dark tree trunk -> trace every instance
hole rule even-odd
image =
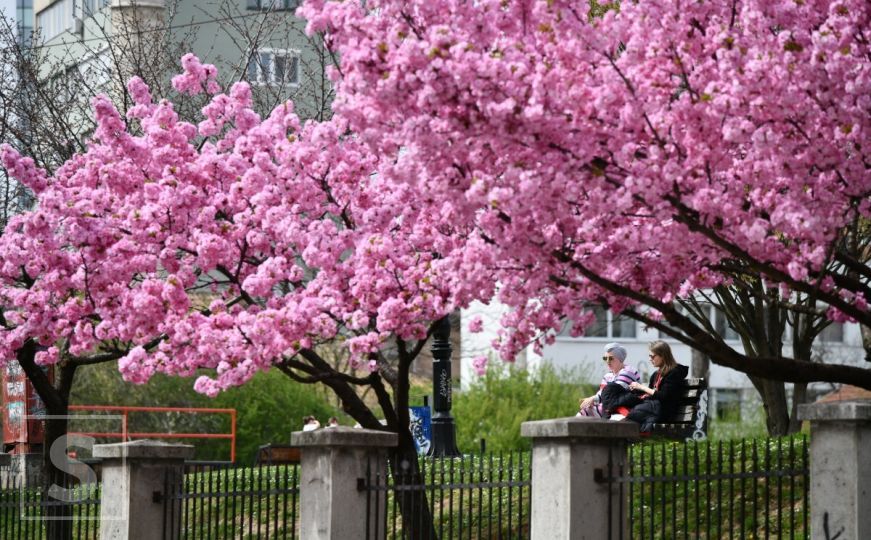
[[[785,389],[785,384],[781,381],[775,381],[755,377],[751,377],[751,380],[758,392],[762,400],[768,434],[771,436],[782,436],[789,433],[790,421],[790,411]]]
[[[691,376],[697,378],[704,378],[709,384],[710,370],[710,360],[703,352],[693,349],[691,359]]]
[[[805,316],[797,316],[795,319],[793,337],[793,357],[797,360],[809,363],[812,362],[812,347],[814,338],[818,333],[813,319]],[[800,431],[801,427],[801,423],[797,418],[797,414],[798,406],[802,404],[807,403],[809,399],[807,383],[793,383],[793,394],[791,418],[789,433],[796,433]]]
[[[43,500],[53,503],[44,510],[43,515],[47,517],[46,526],[46,538],[51,539],[65,540],[73,538],[72,505],[61,503],[66,500],[65,492],[71,485],[70,479],[66,471],[66,447],[65,438],[68,427],[68,421],[64,418],[54,419],[50,418],[45,421],[45,443],[43,457]],[[49,412],[51,416],[59,413]]]
[[[53,383],[39,365],[35,364],[35,355],[40,349],[34,342],[28,341],[17,353],[17,359],[45,405],[46,411],[43,451],[43,468],[42,472],[43,484],[42,496],[44,501],[54,503],[45,507],[43,514],[46,519],[46,538],[53,540],[69,540],[73,539],[72,516],[72,507],[68,504],[55,504],[66,499],[64,490],[71,486],[71,478],[67,473],[68,465],[66,437],[68,428],[69,398],[77,365],[64,359],[55,366],[55,375]]]
[[[368,405],[362,401],[349,382],[349,378],[338,373],[314,351],[306,349],[300,354],[321,375],[316,380],[329,386],[341,400],[343,410],[358,422],[364,428],[398,433],[398,446],[389,453],[389,466],[396,486],[415,486],[415,490],[396,490],[396,502],[402,517],[403,529],[402,536],[414,540],[435,539],[435,529],[430,511],[416,447],[409,429],[408,392],[410,363],[416,358],[422,344],[411,351],[407,351],[404,343],[399,346],[399,364],[395,372],[391,372],[386,368],[371,374],[366,379],[355,379],[354,384],[366,384],[373,390],[387,425],[381,424]],[[392,383],[394,396],[392,401],[384,385],[385,380]],[[286,367],[281,370],[295,380],[302,380]]]
[[[425,478],[421,469],[416,447],[407,425],[408,415],[406,406],[405,418],[407,426],[403,429],[397,426],[398,444],[389,454],[389,465],[394,485],[398,487],[403,486],[411,489],[400,489],[395,491],[396,502],[402,517],[402,537],[414,540],[428,540],[437,538],[429,505],[426,491],[423,487],[425,483]],[[367,418],[354,418],[365,428],[383,430],[386,428],[376,420],[374,424]],[[397,415],[392,410],[387,416],[402,417],[402,414]]]
[[[433,540],[437,538],[426,491],[423,487],[425,483],[425,478],[421,469],[416,448],[409,429],[399,431],[399,444],[391,454],[390,465],[395,487],[416,486],[412,489],[401,489],[394,492],[402,516],[403,530],[403,538],[408,538],[414,540]]]
[[[793,386],[793,393],[792,408],[788,433],[792,434],[800,432],[802,422],[798,420],[797,414],[798,406],[808,402],[807,383],[795,383]]]
[[[394,385],[394,408],[392,416],[396,419],[395,429],[398,435],[398,445],[392,454],[390,464],[395,486],[418,486],[412,489],[401,489],[394,492],[402,517],[404,537],[414,540],[433,540],[437,538],[425,488],[425,478],[420,466],[419,456],[409,426],[410,422],[409,411],[409,378],[411,364],[417,355],[408,352],[404,343],[400,343],[398,372]]]

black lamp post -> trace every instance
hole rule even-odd
[[[456,446],[456,430],[453,418],[450,413],[452,402],[451,359],[452,349],[450,342],[450,336],[451,330],[448,316],[445,316],[436,323],[431,350],[433,357],[433,392],[432,443],[427,454],[430,457],[453,457],[461,455]]]

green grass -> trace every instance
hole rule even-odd
[[[744,411],[743,416],[739,414],[733,415],[729,415],[723,418],[717,418],[709,417],[708,438],[715,441],[723,441],[747,438],[759,438],[767,436],[764,412],[760,406],[749,411]]]
[[[414,501],[425,505],[432,518],[437,537],[443,539],[468,538],[528,538],[530,515],[530,467],[529,452],[522,451],[510,453],[493,453],[452,458],[421,460],[423,484],[412,490]],[[408,533],[395,491],[389,490],[386,497],[386,517],[386,538],[401,538]]]
[[[299,469],[298,465],[279,465],[248,468],[238,467],[203,470],[185,475],[185,484],[181,494],[169,495],[175,501],[177,512],[181,519],[181,533],[184,538],[237,539],[284,537],[295,538],[299,533],[299,498],[298,493]]]
[[[807,485],[807,438],[800,435],[777,439],[761,438],[736,441],[708,441],[695,443],[655,442],[633,445],[630,450],[630,476],[642,481],[632,482],[630,490],[633,538],[675,538],[679,533],[701,538],[746,537],[750,538],[785,535],[800,538],[807,536],[808,509],[805,504]]]

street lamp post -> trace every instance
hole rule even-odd
[[[453,457],[461,455],[456,446],[456,428],[450,412],[452,404],[451,358],[452,350],[450,340],[451,326],[447,315],[436,323],[431,350],[433,357],[433,392],[432,443],[427,455],[431,457]]]

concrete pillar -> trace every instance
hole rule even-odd
[[[42,473],[43,458],[42,454],[35,453],[21,454],[5,454],[0,454],[0,484],[8,487],[14,485],[16,489],[26,487],[37,487],[42,485],[43,478]]]
[[[0,453],[0,489],[6,490],[12,488],[14,476],[11,469],[11,455],[7,453]]]
[[[871,402],[849,401],[799,405],[799,419],[810,421],[810,486],[811,538],[829,538],[860,539],[871,538]]]
[[[141,440],[127,443],[95,445],[93,449],[93,457],[102,459],[102,478],[100,540],[161,540],[166,537],[176,537],[179,523],[164,519],[164,506],[165,484],[168,474],[176,478],[183,473],[184,461],[193,457],[194,447],[190,445],[172,444],[150,440]],[[178,517],[180,513],[176,511],[168,514]]]
[[[626,509],[625,501],[621,501],[620,484],[597,481],[596,476],[607,476],[610,457],[614,476],[620,466],[627,463],[627,447],[630,440],[639,437],[639,426],[635,422],[572,417],[549,420],[524,422],[521,426],[521,434],[532,439],[531,540],[560,540],[599,539],[610,538],[628,538],[627,518],[620,515],[620,508]]]
[[[366,478],[367,466],[371,466],[371,471],[386,471],[388,449],[397,445],[397,434],[380,431],[342,427],[335,427],[306,432],[294,432],[291,437],[292,445],[301,447],[300,500],[300,537],[309,540],[339,540],[365,538],[367,522],[371,531],[375,523],[383,521],[386,504],[386,492],[379,492],[371,497],[381,497],[377,504],[373,501],[367,506],[367,492],[358,490],[358,481]]]

